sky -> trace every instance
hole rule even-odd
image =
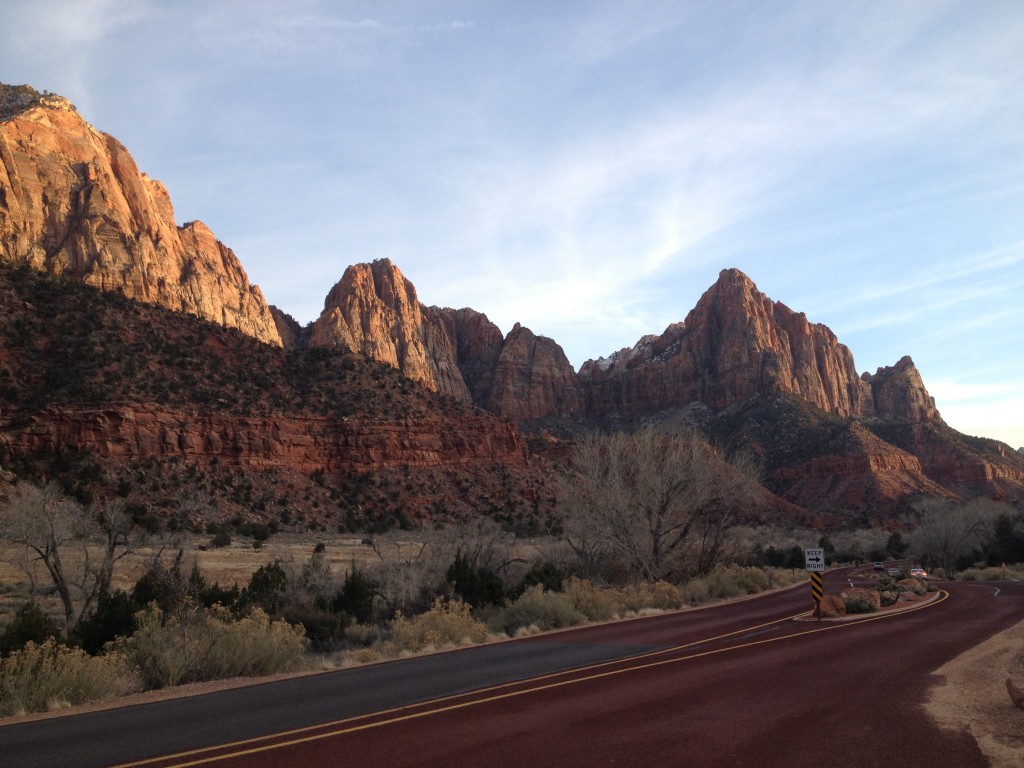
[[[0,0],[0,82],[30,85],[68,97],[87,121],[125,144],[143,171],[166,184],[179,224],[199,218],[233,251],[269,301],[304,324],[319,317],[327,293],[351,264],[389,257],[412,282],[425,305],[475,308],[508,333],[516,322],[558,342],[576,368],[682,320],[724,268],[740,268],[769,297],[829,327],[852,352],[858,371],[872,373],[910,354],[946,422],[963,432],[1024,446],[1024,25],[1021,0],[779,0],[489,2],[301,0]]]

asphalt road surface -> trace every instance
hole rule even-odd
[[[916,610],[840,622],[793,620],[812,605],[806,586],[727,605],[588,628],[169,701],[0,727],[0,767],[212,766],[216,768],[426,766],[787,766],[911,766],[980,768],[988,764],[969,735],[939,730],[921,710],[934,669],[1024,617],[1024,586],[940,583],[940,598]],[[826,574],[826,592],[837,591],[845,571]]]

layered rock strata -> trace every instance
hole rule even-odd
[[[0,441],[11,453],[30,454],[42,451],[54,453],[69,446],[102,458],[177,458],[193,463],[223,462],[254,470],[287,469],[307,474],[315,472],[342,473],[377,471],[401,467],[426,468],[495,463],[524,466],[528,457],[525,444],[512,424],[484,414],[462,414],[457,423],[445,423],[434,418],[405,419],[393,421],[357,417],[276,415],[261,417],[242,417],[209,412],[187,413],[150,404],[95,408],[48,408],[27,418],[0,418]]]

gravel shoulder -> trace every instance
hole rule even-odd
[[[926,713],[938,722],[941,727],[969,732],[989,759],[993,768],[1020,768],[1024,763],[1024,710],[1018,709],[1012,704],[1005,686],[1006,677],[1010,674],[1024,674],[1024,620],[949,662],[934,673],[937,680],[924,707]]]

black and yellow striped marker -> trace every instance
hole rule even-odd
[[[823,597],[823,578],[821,573],[815,572],[811,572],[810,577],[812,596],[816,603],[820,603]]]

